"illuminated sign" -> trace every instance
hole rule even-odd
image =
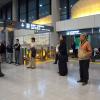
[[[49,32],[53,30],[53,27],[49,26],[41,25],[32,24],[23,22],[17,22],[15,28],[19,29],[23,29],[36,30],[34,31],[42,33],[45,32]]]
[[[23,22],[21,25],[22,28],[26,26],[25,25]]]
[[[28,23],[26,23],[26,28],[29,29],[30,29],[30,26],[32,26]]]
[[[34,30],[36,29],[36,25],[32,24],[31,25],[31,29]]]
[[[78,31],[80,30],[75,30],[77,31],[67,31],[66,35],[77,35],[82,34]]]

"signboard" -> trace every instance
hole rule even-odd
[[[54,30],[55,29],[51,26],[42,25],[38,25],[30,23],[21,22],[11,21],[6,21],[5,23],[5,27],[15,28],[18,29],[23,29],[34,30],[37,32],[35,33],[40,33],[53,32]],[[4,28],[4,22],[1,23]]]
[[[15,28],[19,29],[23,29],[36,30],[36,32],[37,32],[40,33],[38,32],[44,33],[45,32],[49,32],[53,31],[53,27],[49,26],[41,25],[32,24],[23,22],[19,22],[17,23]]]
[[[67,30],[66,35],[77,35],[81,34],[79,30],[75,30],[77,31],[68,31]]]

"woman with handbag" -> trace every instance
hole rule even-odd
[[[80,80],[78,82],[80,83],[81,81],[83,86],[88,84],[89,76],[89,66],[90,60],[92,53],[92,49],[90,44],[87,39],[87,35],[85,34],[81,34],[80,37],[81,44],[78,52],[78,55],[80,68],[79,73],[80,71]]]

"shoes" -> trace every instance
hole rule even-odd
[[[20,64],[15,63],[16,66],[20,66]]]
[[[0,77],[4,77],[4,74],[2,73],[0,73]]]
[[[36,69],[36,67],[31,67],[31,69]]]
[[[78,83],[82,83],[84,81],[80,80],[78,81],[76,82]]]
[[[35,69],[37,67],[26,67],[29,69]]]
[[[28,66],[27,68],[32,68]]]
[[[78,83],[82,83],[82,86],[84,86],[88,84],[87,80],[86,82],[85,82],[81,80],[80,80],[76,82]]]
[[[83,82],[82,86],[83,85],[84,86],[88,84],[88,82]]]

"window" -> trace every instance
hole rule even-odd
[[[25,22],[26,20],[26,0],[20,0],[20,21]]]
[[[33,22],[32,21],[37,19],[36,12],[37,14],[36,1],[38,0],[29,0],[29,3],[28,8],[29,6],[28,11],[28,18],[29,22]]]
[[[45,5],[50,4],[50,0],[39,0],[39,4],[41,5]]]
[[[0,15],[0,19],[7,20],[12,20],[12,2],[9,2],[9,3],[5,5],[1,8]]]
[[[29,22],[31,22],[35,20],[36,20],[36,11],[33,10],[28,13],[29,14],[28,17]]]
[[[60,0],[60,20],[65,20],[70,18],[71,14],[71,10],[72,6],[79,0]]]
[[[10,6],[9,6],[7,10],[7,20],[12,20],[12,11],[10,10],[12,10]]]
[[[23,12],[20,16],[20,22],[25,22],[26,20],[26,14],[24,13]]]
[[[73,6],[78,0],[70,0],[69,4],[70,6],[70,17],[71,15],[71,10]]]
[[[67,0],[60,0],[60,20],[64,20],[67,19]]]
[[[39,0],[39,18],[40,18],[50,15],[51,9],[50,10],[51,7],[50,0]]]
[[[70,7],[74,5],[78,0],[69,0],[70,2]]]

